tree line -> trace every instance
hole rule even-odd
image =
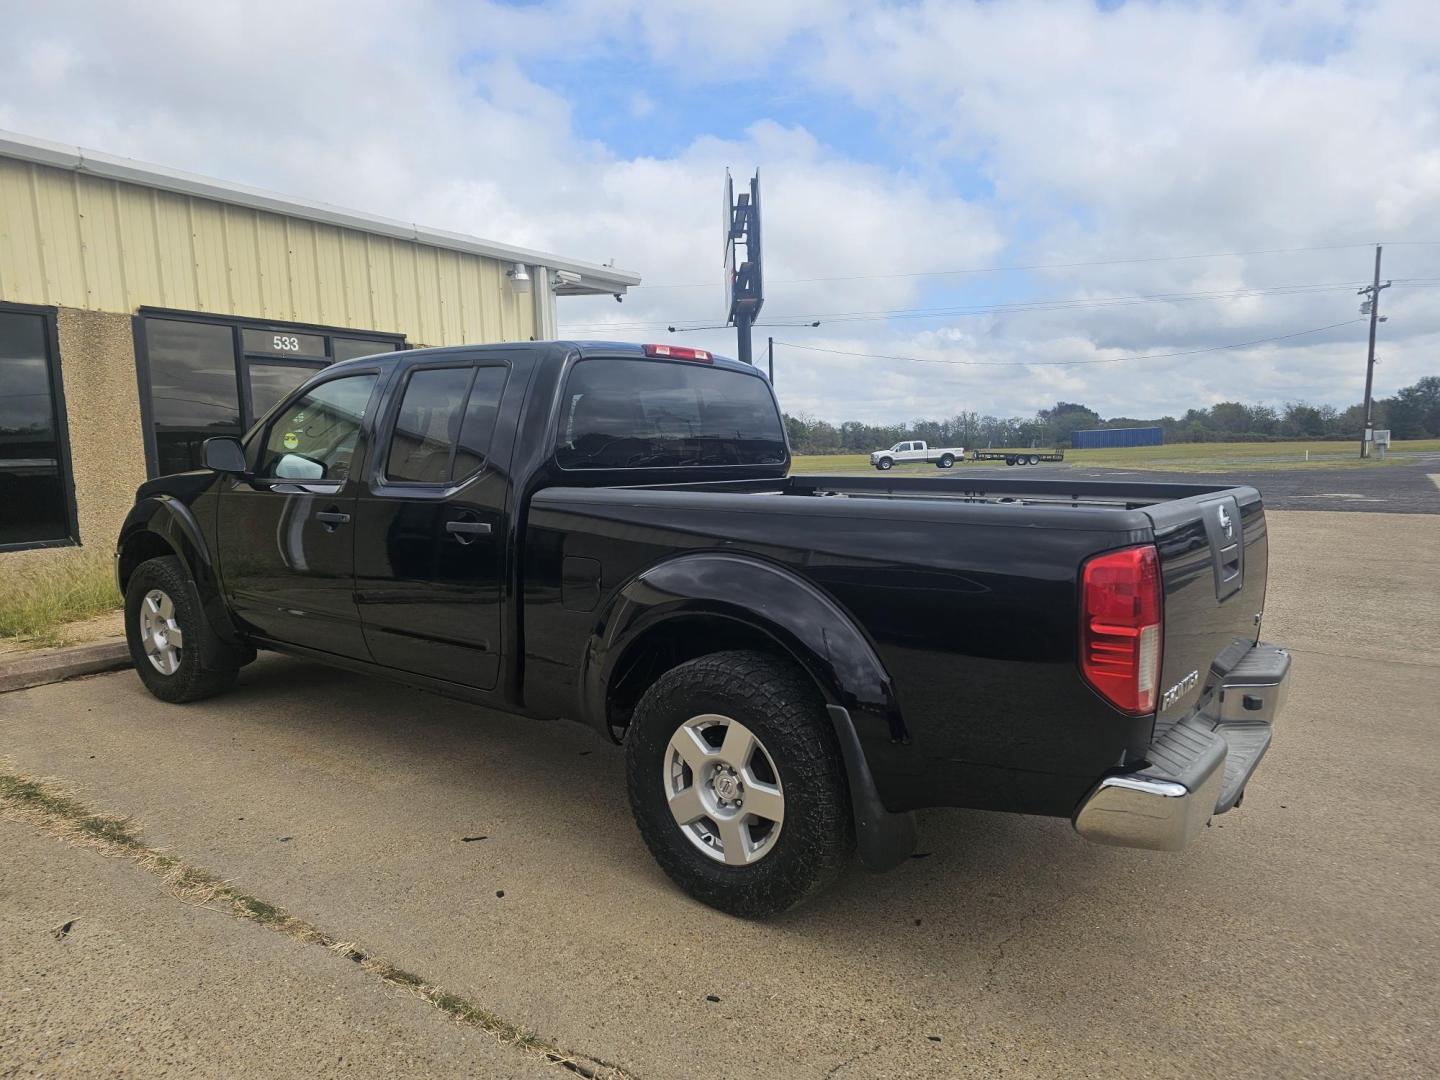
[[[917,419],[907,424],[875,425],[852,420],[836,424],[804,414],[784,417],[793,452],[802,454],[865,453],[911,439],[922,439],[933,445],[977,447],[1069,447],[1074,431],[1102,428],[1161,427],[1166,443],[1359,439],[1363,425],[1363,405],[1357,403],[1344,410],[1297,401],[1278,407],[1224,401],[1204,409],[1191,408],[1182,415],[1153,418],[1114,417],[1105,419],[1084,404],[1062,401],[1029,417],[996,417],[963,410],[946,419]],[[1391,397],[1374,402],[1374,426],[1391,430],[1394,439],[1440,438],[1440,376],[1427,376]]]

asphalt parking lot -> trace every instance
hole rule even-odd
[[[1440,453],[1408,454],[1395,464],[1371,468],[1331,468],[1320,466],[1284,469],[1247,469],[1242,466],[1215,473],[1174,472],[1071,465],[1043,465],[1007,468],[1005,474],[1014,473],[1017,478],[1058,480],[1075,479],[1213,484],[1247,484],[1261,491],[1268,509],[1420,514],[1440,514]],[[941,476],[962,480],[966,474],[962,466]]]
[[[59,777],[93,806],[136,817],[148,843],[175,852],[346,939],[355,941],[564,1045],[621,1065],[638,1077],[1029,1077],[1430,1078],[1440,1073],[1440,920],[1440,517],[1274,512],[1265,637],[1295,650],[1293,688],[1272,749],[1240,809],[1222,818],[1187,852],[1168,855],[1089,846],[1064,821],[937,810],[921,815],[921,857],[883,877],[858,870],[810,905],[766,924],[737,921],[685,899],[655,867],[628,817],[620,755],[580,726],[528,722],[285,658],[267,657],[244,671],[235,693],[197,706],[169,707],[148,697],[130,671],[0,695],[0,752],[19,773]],[[207,1046],[252,1047],[268,1062],[293,1043],[293,1071],[329,1076],[348,1050],[357,1075],[525,1074],[528,1064],[449,1023],[387,1012],[415,1002],[352,979],[339,956],[266,957],[265,929],[223,936],[151,884],[121,903],[113,877],[141,872],[74,848],[62,857],[10,824],[0,844],[0,1050],[0,1074],[102,1075],[111,1053],[141,1074],[203,1075]],[[272,1011],[208,1008],[203,1026],[184,1021],[217,991],[243,1003],[245,984],[268,971],[285,991]],[[128,1022],[71,1024],[78,999]],[[167,1053],[137,1058],[159,1024]],[[182,913],[163,936],[153,930],[167,906]],[[63,943],[48,933],[64,917],[79,920]],[[110,1000],[151,970],[133,1002]],[[327,1009],[282,1008],[291,998]]]

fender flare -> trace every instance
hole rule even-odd
[[[892,814],[881,803],[861,745],[868,740],[908,743],[892,681],[876,651],[848,613],[824,592],[786,568],[752,557],[716,552],[681,555],[646,569],[621,587],[603,612],[588,643],[581,674],[583,705],[594,723],[608,733],[607,698],[611,680],[638,641],[665,622],[697,614],[732,619],[767,635],[812,675],[823,694],[849,777],[858,844],[865,866],[875,870],[887,869],[907,857],[914,846],[915,828],[911,813]]]
[[[159,537],[186,569],[210,631],[202,640],[202,656],[207,667],[220,662],[224,651],[245,645],[231,620],[213,557],[199,524],[189,506],[167,493],[145,497],[133,507],[123,523],[117,545],[116,579],[122,594],[128,581],[123,575],[124,554],[127,548],[140,534]]]

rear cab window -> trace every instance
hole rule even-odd
[[[589,357],[574,364],[562,395],[555,461],[564,470],[687,468],[709,466],[784,465],[788,451],[779,412],[767,383],[748,373],[696,363],[634,358]]]

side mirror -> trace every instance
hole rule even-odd
[[[204,441],[202,448],[202,460],[205,467],[216,472],[243,475],[247,470],[247,464],[243,447],[239,440],[232,437],[212,437]]]

